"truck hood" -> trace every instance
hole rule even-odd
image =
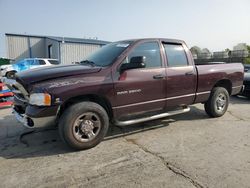
[[[21,72],[16,74],[16,79],[26,86],[28,86],[30,84],[31,84],[47,80],[58,78],[83,74],[99,72],[101,69],[101,67],[93,67],[82,65],[58,65],[56,66],[51,66],[39,68],[37,68]]]

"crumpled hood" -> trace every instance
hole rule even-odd
[[[16,79],[26,86],[29,86],[27,85],[56,78],[63,77],[72,76],[77,75],[91,73],[99,72],[102,69],[99,67],[93,67],[81,65],[58,65],[54,66],[51,66],[39,68],[31,69],[26,71],[22,71],[22,72],[16,74]]]

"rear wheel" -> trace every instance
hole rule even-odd
[[[225,88],[221,87],[215,87],[212,91],[210,96],[208,100],[204,105],[206,113],[211,117],[219,117],[223,115],[224,115],[227,110],[229,102],[229,96],[228,92]]]
[[[92,148],[101,142],[106,134],[108,130],[109,124],[109,119],[107,114],[103,107],[95,103],[91,102],[81,102],[71,106],[65,110],[60,119],[59,124],[59,133],[62,139],[66,144],[75,149],[79,150]]]

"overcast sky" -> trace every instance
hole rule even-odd
[[[42,35],[86,38],[93,37],[103,40],[113,41],[131,38],[154,37],[175,38],[185,40],[189,47],[197,45],[203,48],[206,47],[213,51],[223,50],[226,48],[232,48],[235,44],[243,42],[250,44],[250,0],[166,0],[71,0],[0,0],[0,56],[6,56],[5,41],[4,33],[13,33]]]

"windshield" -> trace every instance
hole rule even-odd
[[[133,42],[129,41],[125,41],[123,42],[117,42],[106,45],[95,52],[89,56],[84,60],[79,63],[83,64],[87,64],[86,63],[90,64],[91,63],[96,66],[107,66],[111,64],[115,59],[117,57]]]

